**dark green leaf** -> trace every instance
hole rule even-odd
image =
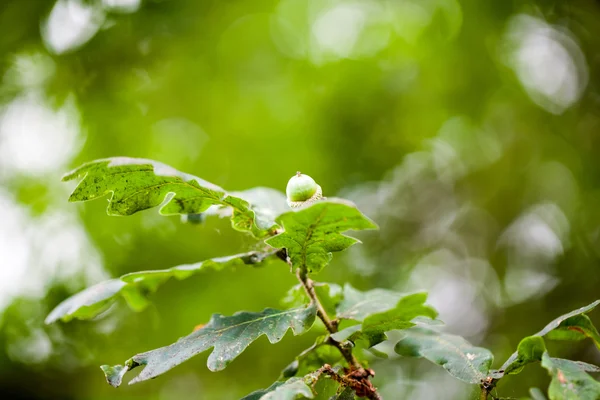
[[[206,269],[221,270],[225,268],[241,265],[256,265],[274,253],[249,252],[230,256],[211,259],[192,264],[186,264],[162,270],[141,271],[124,275],[120,278],[101,282],[78,293],[60,303],[47,317],[45,321],[48,324],[57,320],[68,321],[75,318],[80,319],[91,319],[106,309],[108,305],[115,301],[119,295],[124,297],[130,306],[137,311],[144,309],[149,304],[145,295],[155,292],[159,286],[172,277],[182,280]]]
[[[326,201],[320,201],[309,206],[300,208],[280,215],[276,221],[284,228],[284,232],[265,241],[274,248],[285,248],[294,268],[301,268],[309,271],[318,272],[330,262],[333,252],[341,251],[356,243],[357,239],[341,234],[349,230],[376,229],[376,225],[359,211],[352,203],[339,199],[330,199]]]
[[[331,336],[336,340],[340,341],[347,340],[356,341],[362,339],[368,341],[368,347],[372,347],[387,339],[385,332],[393,330],[410,328],[416,324],[412,322],[416,317],[423,316],[428,317],[432,319],[437,317],[437,312],[432,308],[425,304],[427,297],[427,293],[415,293],[402,296],[394,308],[383,312],[373,314],[364,318],[362,325],[355,325],[338,332]]]
[[[348,284],[345,284],[343,294],[343,299],[337,308],[337,317],[341,319],[349,319],[361,321],[370,315],[389,310],[395,307],[401,298],[407,294],[381,289],[376,289],[365,292],[358,291]]]
[[[542,366],[548,370],[552,378],[549,388],[548,393],[550,400],[596,400],[600,398],[600,382],[596,381],[589,375],[585,372],[600,372],[600,368],[590,364],[568,360],[555,358],[551,358],[548,353],[544,353],[542,360]]]
[[[63,177],[64,181],[81,178],[80,183],[70,196],[69,201],[88,201],[111,194],[107,210],[108,215],[130,215],[140,211],[162,205],[159,212],[164,215],[183,214],[197,214],[205,212],[212,206],[226,206],[232,209],[232,225],[236,230],[250,232],[259,239],[275,231],[276,225],[273,220],[267,217],[268,213],[263,212],[259,219],[247,200],[230,195],[220,187],[192,175],[180,172],[171,167],[155,161],[135,158],[117,157],[88,162]]]
[[[546,350],[543,338],[539,336],[530,336],[525,338],[518,344],[517,357],[508,364],[505,363],[501,368],[504,374],[515,374],[520,372],[524,366],[532,362],[541,361],[542,356]]]
[[[134,367],[140,365],[145,366],[141,373],[129,383],[131,384],[153,378],[162,374],[203,351],[213,348],[207,363],[209,369],[213,371],[222,370],[254,341],[264,334],[272,344],[280,341],[290,327],[295,335],[303,333],[311,327],[314,321],[316,313],[316,307],[312,306],[282,311],[268,308],[259,313],[247,312],[240,312],[229,317],[215,314],[205,326],[171,345],[136,355],[126,362]],[[111,368],[104,365],[103,370]]]
[[[493,359],[491,352],[485,348],[475,347],[461,337],[438,332],[420,327],[414,327],[403,331],[407,335],[396,344],[395,351],[402,356],[413,357],[423,357],[434,363],[444,367],[454,377],[467,383],[478,384],[487,376]]]
[[[593,334],[591,330],[593,327],[590,320],[574,318],[589,312],[595,308],[600,303],[600,299],[586,306],[560,316],[549,323],[541,330],[535,334],[530,336],[531,337],[537,336],[542,337],[547,335],[557,328],[563,333],[556,334],[555,338],[566,339],[568,335],[564,332],[576,329],[578,323],[584,324],[580,327],[583,332],[582,335]],[[505,370],[516,361],[519,356],[518,351],[515,351],[503,365],[495,376],[496,379],[500,379],[504,374],[500,371]],[[586,336],[576,335],[572,336],[575,340],[579,340]],[[516,369],[511,372],[514,374],[518,373],[522,369]],[[585,324],[589,321],[589,326]],[[594,341],[598,337],[593,337]]]

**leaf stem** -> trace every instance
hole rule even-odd
[[[370,370],[366,370],[360,363],[352,353],[351,348],[345,347],[339,342],[329,336],[328,343],[338,349],[350,366],[350,372],[348,375],[355,384],[355,385],[350,385],[354,390],[358,389],[357,394],[362,397],[366,397],[371,400],[382,400],[376,389],[367,378],[375,374]],[[315,291],[313,281],[309,278],[305,268],[298,268],[296,274],[311,301],[317,307],[317,315],[321,320],[330,334],[338,332],[338,322],[330,318],[318,298]],[[355,387],[357,385],[363,389]],[[288,262],[291,267],[291,261]]]
[[[481,387],[480,400],[487,400],[489,395],[489,392],[487,388],[482,385]]]

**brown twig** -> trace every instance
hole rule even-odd
[[[324,365],[319,371],[320,374],[325,373],[340,383],[353,389],[359,397],[366,397],[371,400],[382,400],[376,389],[370,381],[369,378],[375,374],[372,370],[364,368],[352,353],[351,348],[345,347],[339,342],[335,340],[330,336],[327,343],[337,348],[346,360],[350,368],[345,375],[341,376],[333,371],[329,365]],[[308,276],[307,271],[303,268],[297,268],[297,276],[311,301],[317,307],[317,315],[323,323],[330,334],[338,332],[338,320],[331,320],[316,294],[313,282]],[[291,262],[288,257],[287,261],[292,269]]]

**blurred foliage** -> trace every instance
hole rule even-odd
[[[365,244],[356,246],[315,279],[350,284],[360,288],[427,289],[450,333],[465,335],[472,343],[493,349],[495,368],[512,353],[521,338],[538,331],[547,321],[598,298],[600,231],[599,191],[600,2],[588,0],[494,0],[241,0],[229,2],[182,0],[1,0],[0,9],[0,395],[12,399],[173,399],[193,392],[206,399],[235,399],[272,383],[272,379],[320,334],[286,338],[274,346],[262,337],[224,371],[212,374],[205,368],[207,353],[194,358],[170,373],[142,385],[114,389],[105,384],[98,364],[121,362],[131,354],[172,343],[218,312],[229,316],[239,309],[254,311],[276,306],[296,280],[282,264],[199,275],[182,282],[169,282],[152,297],[153,306],[136,315],[120,303],[94,321],[44,326],[43,319],[57,303],[94,282],[140,270],[159,269],[245,251],[255,242],[231,229],[227,220],[212,219],[195,226],[148,210],[128,218],[108,217],[102,200],[83,205],[67,204],[70,185],[60,182],[61,175],[82,162],[112,156],[144,157],[160,161],[231,190],[265,186],[281,189],[298,169],[314,177],[326,195],[351,198],[382,230],[359,235]],[[421,361],[391,359],[375,363],[376,382],[385,398],[465,399],[467,389]],[[548,387],[550,378],[544,369],[509,378],[497,388],[500,396],[524,397],[531,386]],[[550,354],[599,364],[600,357],[591,340],[551,344]]]

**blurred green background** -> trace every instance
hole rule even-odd
[[[358,235],[365,242],[344,254],[315,279],[340,283],[349,281],[358,288],[427,289],[448,330],[494,350],[497,368],[525,335],[536,332],[554,317],[600,298],[600,160],[600,2],[589,0],[233,0],[0,0],[0,398],[5,399],[235,399],[271,383],[298,352],[309,345],[318,331],[271,346],[263,336],[223,372],[208,372],[205,353],[153,381],[114,389],[106,384],[98,365],[121,363],[133,354],[171,343],[217,312],[225,314],[276,306],[294,279],[283,262],[262,268],[203,274],[182,282],[169,282],[152,297],[154,306],[137,315],[121,304],[95,321],[43,325],[45,315],[64,298],[100,280],[138,270],[163,268],[247,250],[254,242],[231,229],[227,220],[210,220],[196,227],[148,210],[125,219],[105,215],[106,199],[84,204],[67,204],[71,184],[60,183],[61,174],[85,161],[114,155],[157,159],[233,191],[262,185],[282,189],[297,169],[314,177],[328,195],[350,198],[380,225],[380,231]],[[453,380],[443,370],[415,360],[388,359],[374,362],[375,382],[386,399],[471,399],[469,387]],[[532,365],[525,374],[503,380],[497,391],[502,397],[523,397],[531,386],[547,387],[546,371]],[[555,355],[600,364],[599,352],[588,342],[551,345]]]

